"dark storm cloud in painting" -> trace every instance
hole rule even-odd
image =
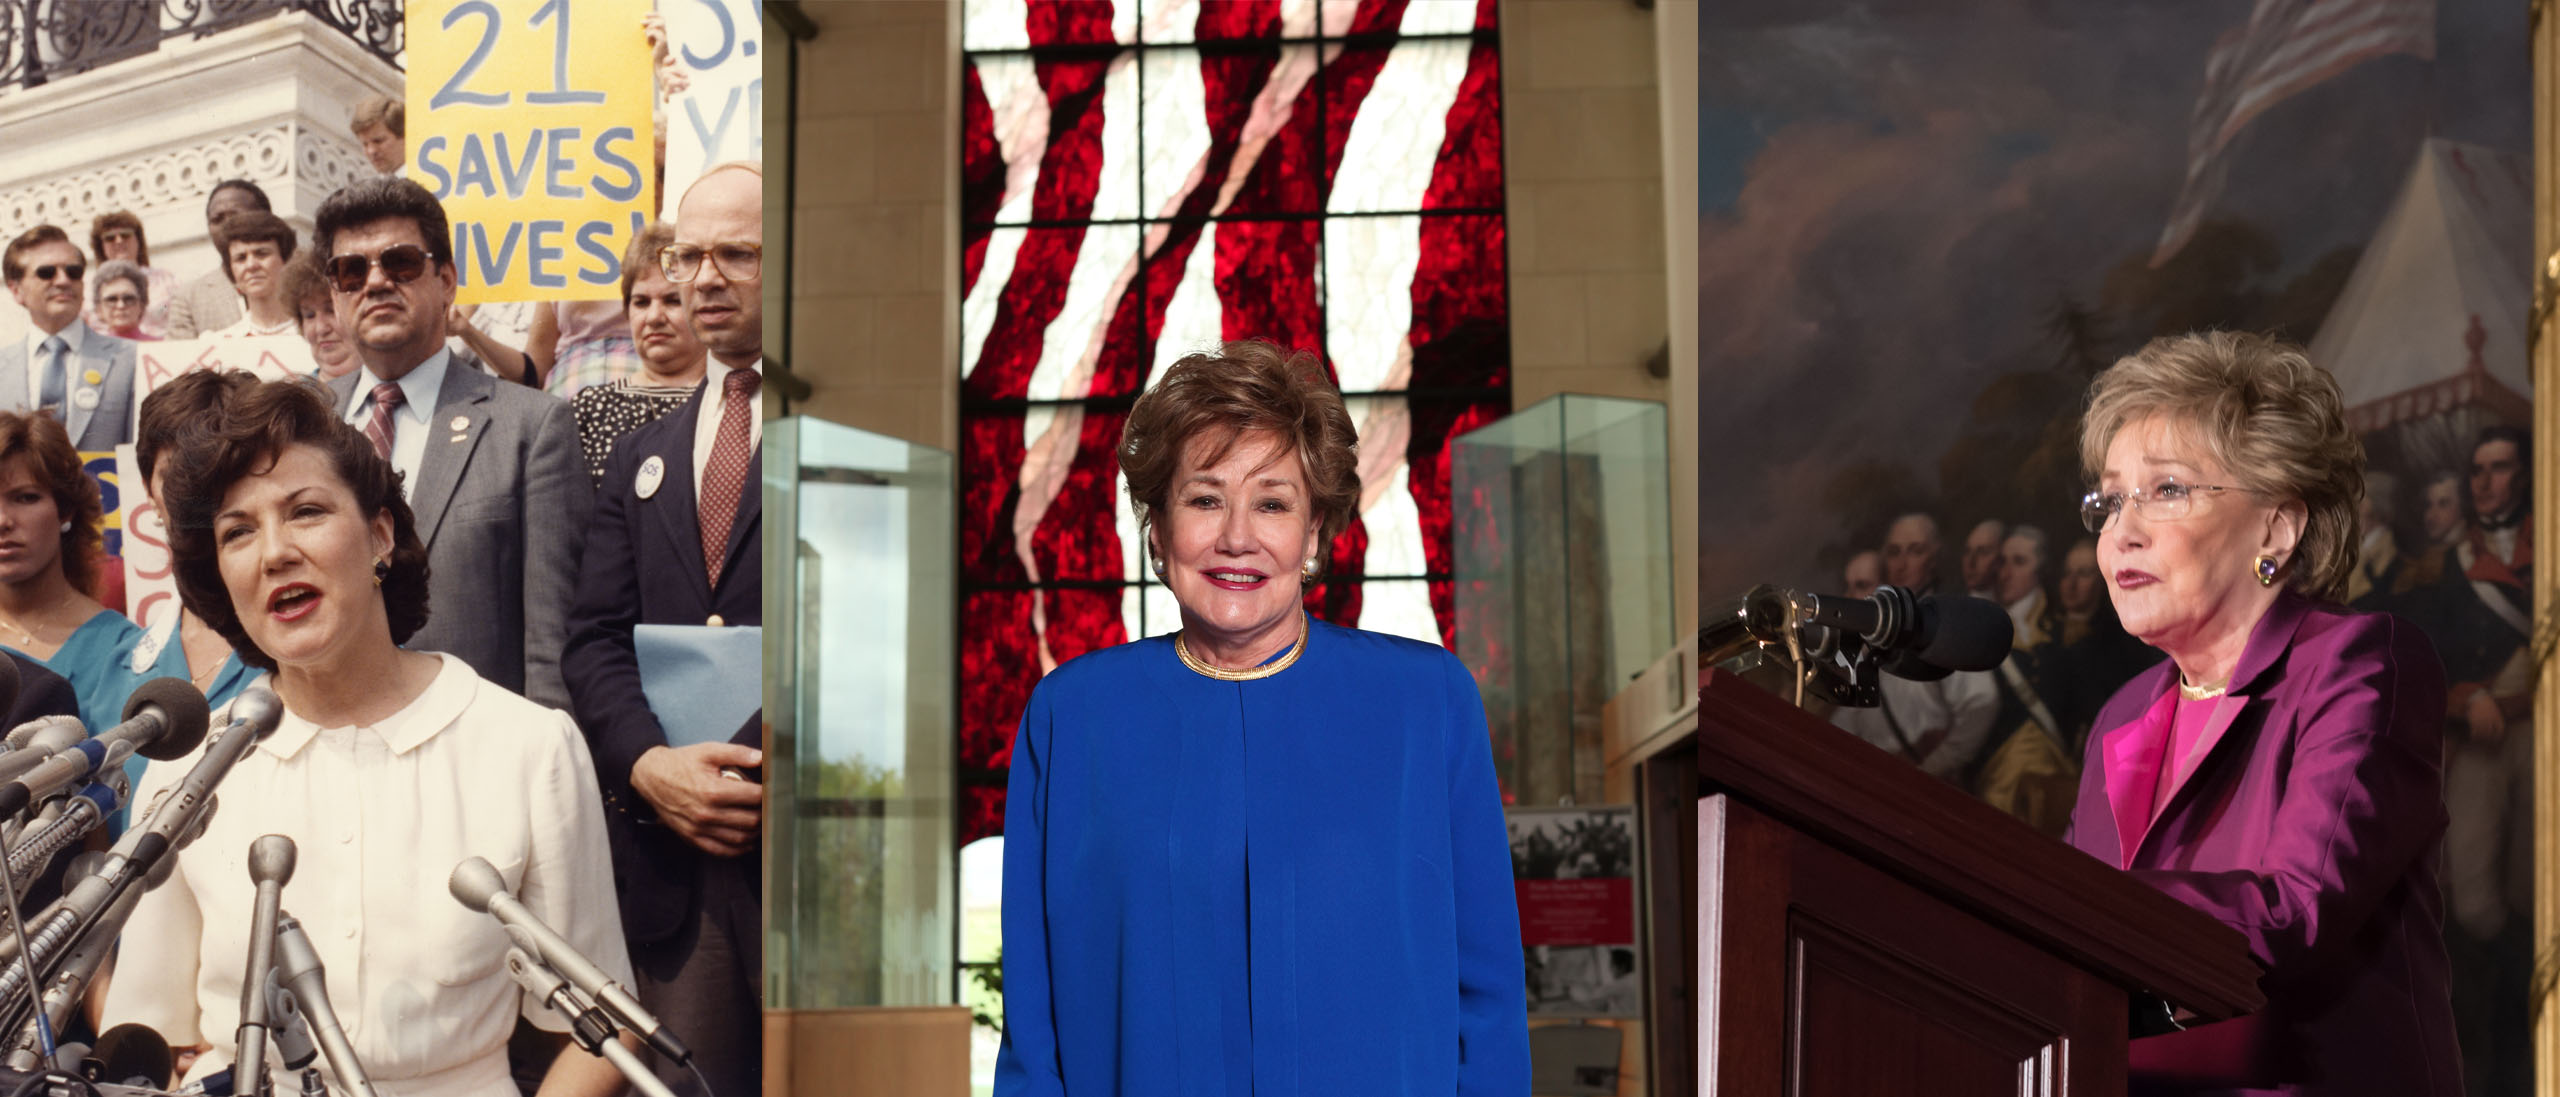
[[[1877,498],[1900,494],[1963,518],[1961,500],[2033,493],[2010,518],[2066,519],[2079,478],[2068,453],[2015,418],[2068,419],[2057,394],[2079,387],[2056,318],[2076,306],[2079,361],[2111,359],[2158,331],[2204,323],[2281,327],[2304,342],[2428,136],[2527,152],[2530,112],[2524,5],[2501,0],[2441,0],[2434,63],[2399,55],[2370,60],[2278,105],[2250,124],[2229,150],[2232,178],[2194,244],[2162,273],[2142,268],[2172,208],[2186,165],[2187,122],[2214,39],[2248,20],[2249,0],[2145,0],[2125,3],[1931,2],[1865,4],[1719,0],[1706,6],[1701,29],[1701,592],[1711,601],[1759,581],[1832,589],[1850,540],[1870,537]],[[2005,482],[1982,482],[1992,467],[2016,470]]]

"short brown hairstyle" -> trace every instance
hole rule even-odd
[[[159,385],[141,404],[135,437],[136,463],[146,492],[160,453],[186,450],[189,441],[213,434],[229,401],[259,382],[255,375],[242,371],[218,368],[191,369]]]
[[[103,238],[108,230],[120,228],[131,230],[135,234],[137,248],[135,262],[142,266],[149,266],[147,236],[137,215],[127,211],[115,210],[94,217],[90,231],[91,252],[104,262],[106,254]]]
[[[383,125],[393,136],[405,138],[405,106],[400,99],[386,95],[373,95],[357,103],[351,115],[350,132],[360,134],[362,130],[375,125]]]
[[[317,295],[325,304],[331,301],[331,286],[321,267],[326,258],[316,250],[304,249],[287,262],[281,277],[285,303],[294,308],[299,326],[299,305],[306,300]]]
[[[297,234],[289,224],[271,213],[258,211],[244,211],[227,218],[215,233],[226,280],[237,282],[231,268],[230,248],[233,244],[243,242],[269,242],[277,246],[280,259],[291,260],[296,252]]]
[[[27,251],[47,243],[55,242],[70,243],[68,235],[60,228],[50,224],[40,224],[14,237],[0,252],[0,275],[13,284],[25,276],[26,268],[21,259]],[[82,261],[85,266],[85,254]]]
[[[2364,491],[2365,452],[2360,438],[2345,424],[2342,394],[2330,373],[2313,365],[2301,348],[2261,334],[2218,331],[2157,338],[2101,373],[2093,384],[2080,438],[2083,471],[2093,483],[2102,473],[2108,448],[2119,431],[2140,420],[2162,415],[2196,442],[2226,471],[2234,486],[2273,501],[2299,500],[2308,515],[2294,555],[2281,572],[2289,586],[2313,598],[2334,601],[2342,594],[2359,552],[2358,510]]]
[[[50,495],[61,518],[72,526],[61,534],[58,558],[66,579],[82,593],[95,596],[102,537],[99,529],[103,508],[98,486],[85,471],[78,453],[63,424],[52,416],[38,411],[0,412],[0,467],[20,458],[29,462],[31,473]]]
[[[1125,424],[1119,457],[1144,543],[1155,552],[1148,535],[1164,507],[1186,449],[1196,437],[1215,439],[1206,461],[1219,462],[1246,434],[1270,432],[1280,440],[1279,458],[1295,452],[1305,470],[1313,515],[1320,522],[1319,559],[1354,516],[1360,491],[1356,431],[1338,391],[1315,354],[1252,340],[1224,343],[1216,352],[1187,355],[1166,369],[1153,388],[1137,399]]]
[[[663,221],[652,221],[634,236],[623,257],[621,269],[621,298],[626,307],[638,277],[646,271],[658,269],[658,254],[661,249],[674,243],[675,235],[673,226]]]
[[[393,548],[381,588],[393,643],[405,643],[426,622],[428,611],[428,555],[416,532],[413,514],[402,493],[401,477],[358,430],[340,419],[321,390],[298,380],[258,381],[231,392],[213,428],[182,440],[183,449],[172,454],[164,493],[176,580],[183,604],[223,636],[246,665],[274,671],[275,660],[254,645],[236,614],[216,556],[212,524],[229,489],[245,477],[265,471],[291,446],[307,445],[319,450],[354,496],[359,514],[366,518],[387,511],[393,522]]]

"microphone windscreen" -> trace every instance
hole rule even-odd
[[[204,739],[210,719],[210,711],[205,696],[184,679],[170,676],[145,681],[130,697],[124,709],[124,719],[131,720],[146,707],[157,706],[166,714],[167,725],[161,734],[137,751],[152,760],[169,761],[186,756]]]
[[[1881,667],[1882,672],[1911,681],[1926,682],[1944,679],[1953,673],[1952,669],[1926,662],[1917,651],[1902,651],[1894,655],[1892,659]]]
[[[2005,608],[1988,600],[1969,597],[1932,597],[1922,601],[1919,658],[1931,664],[1961,671],[1984,671],[1996,668],[2005,660],[2013,642],[2014,626]]]
[[[112,1084],[134,1085],[133,1079],[144,1079],[140,1084],[148,1088],[164,1090],[169,1088],[174,1059],[168,1042],[149,1026],[127,1023],[111,1027],[100,1035],[94,1046],[91,1057],[99,1061],[102,1067],[101,1077]]]

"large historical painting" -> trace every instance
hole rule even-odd
[[[2161,657],[2115,625],[2079,513],[2078,410],[2094,373],[2154,336],[2215,327],[2273,332],[2303,344],[2338,378],[2372,461],[2355,603],[2402,613],[2434,638],[2455,688],[2447,722],[2446,922],[2470,1092],[2525,1093],[2533,1078],[2525,1002],[2532,963],[2528,644],[2530,396],[2526,356],[2531,207],[2527,5],[2501,0],[2171,0],[2083,4],[1741,0],[1707,5],[1701,27],[1701,592],[1710,601],[1762,582],[1832,593],[1888,583],[1991,597],[2011,607],[2017,650],[2002,669],[1921,686],[1888,681],[1885,707],[1836,713],[1833,720],[2054,834],[2063,827],[2095,710],[2123,680]]]

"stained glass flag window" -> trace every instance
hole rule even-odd
[[[1309,611],[1339,624],[1451,643],[1449,439],[1509,413],[1509,344],[1496,0],[1038,2],[969,0],[963,17],[962,188],[961,843],[999,832],[1010,741],[1033,683],[1054,666],[1094,649],[1179,628],[1178,607],[1146,570],[1114,452],[1132,401],[1170,362],[1228,339],[1261,338],[1319,354],[1344,392],[1360,437],[1361,513],[1327,551],[1328,575],[1307,593]]]

